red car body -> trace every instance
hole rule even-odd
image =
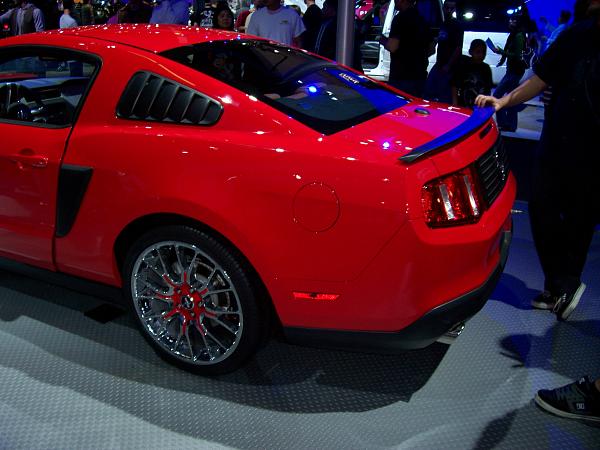
[[[272,106],[205,74],[158,54],[182,46],[206,42],[245,39],[238,35],[196,28],[136,25],[92,27],[19,36],[1,41],[0,54],[14,48],[64,48],[91,55],[102,61],[72,128],[35,126],[0,119],[0,173],[0,255],[19,262],[115,286],[121,287],[124,254],[138,235],[155,226],[173,223],[195,224],[215,234],[242,255],[265,288],[277,318],[290,337],[336,346],[359,336],[380,336],[370,348],[381,347],[437,309],[477,292],[477,299],[463,316],[449,315],[450,319],[422,338],[406,337],[400,347],[422,347],[481,307],[502,269],[516,187],[508,171],[499,194],[474,223],[432,228],[425,221],[423,189],[429,182],[471,166],[498,143],[498,132],[488,113],[477,126],[461,131],[473,112],[406,97],[407,105],[331,134],[318,132]],[[133,75],[141,71],[149,71],[209,96],[222,105],[222,115],[214,125],[207,127],[124,119],[114,112]],[[68,233],[58,233],[59,177],[63,168],[90,167],[94,171],[78,204]],[[460,135],[412,161],[398,159],[453,133]]]

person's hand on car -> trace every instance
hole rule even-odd
[[[481,108],[488,106],[493,106],[496,112],[504,107],[504,102],[500,99],[493,96],[479,95],[475,101],[475,106]]]

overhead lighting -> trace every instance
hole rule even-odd
[[[469,12],[464,13],[463,17],[467,20],[472,20],[474,17],[474,13],[469,11]]]

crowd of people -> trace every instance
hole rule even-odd
[[[493,87],[491,68],[484,62],[488,49],[485,42],[477,40],[470,43],[469,55],[462,55],[464,34],[456,17],[456,0],[444,1],[444,21],[439,30],[432,30],[416,7],[416,0],[391,0],[392,7],[399,11],[393,21],[389,37],[382,37],[380,42],[391,54],[389,83],[412,95],[456,105],[472,107],[478,94],[491,94]],[[299,9],[283,6],[281,0],[257,0],[251,5],[248,0],[209,0],[205,2],[193,1],[194,10],[190,16],[190,0],[160,0],[153,6],[145,0],[129,0],[123,5],[119,3],[108,23],[164,23],[200,26],[248,33],[305,49],[331,59],[336,59],[338,0],[325,0],[322,10],[313,0],[304,0],[307,7],[303,15]],[[544,27],[540,32],[532,21],[522,15],[511,17],[509,24],[510,34],[505,46],[490,49],[502,56],[501,64],[506,63],[506,74],[493,93],[499,97],[517,87],[530,63],[526,55],[528,49],[535,48],[534,53],[541,54],[567,26],[570,16],[566,11],[561,14],[558,26],[554,28],[544,19]],[[15,0],[15,7],[0,17],[3,22],[8,24],[14,35],[54,28],[65,28],[94,24],[94,12],[89,0]],[[518,108],[509,108],[498,113],[498,122],[501,130],[516,131]],[[362,71],[361,47],[364,32],[357,22],[351,67]],[[391,2],[375,1],[371,19],[382,24]],[[437,53],[435,66],[428,72],[429,56]]]
[[[338,0],[326,0],[322,9],[317,6],[314,0],[305,0],[307,8],[303,15],[299,8],[284,7],[280,0],[256,0],[250,9],[249,0],[215,0],[203,2],[194,2],[196,9],[190,14],[190,0],[162,0],[153,5],[144,0],[129,0],[126,4],[116,8],[112,17],[108,18],[108,23],[138,23],[191,25],[233,31],[244,32],[309,50],[332,59],[336,58],[337,14]],[[11,34],[16,35],[58,28],[67,28],[95,24],[94,11],[89,0],[14,0],[14,6],[0,17],[0,21],[8,25]],[[357,40],[353,66],[360,70],[360,42]]]

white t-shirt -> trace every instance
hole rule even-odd
[[[299,14],[290,8],[282,7],[275,11],[270,11],[266,6],[253,13],[246,33],[253,35],[280,42],[289,45],[293,45],[293,39],[299,36],[305,31],[305,27]]]
[[[79,25],[78,24],[75,19],[71,17],[72,16],[66,14],[62,14],[59,20],[59,27],[62,29],[67,28],[76,27]]]

